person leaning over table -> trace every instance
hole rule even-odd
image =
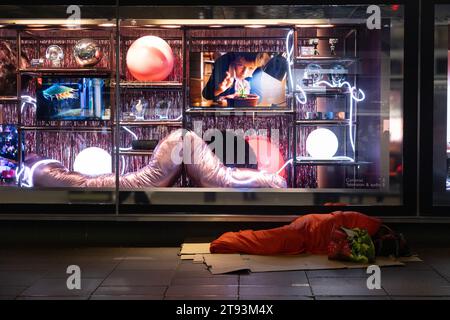
[[[242,52],[238,53],[227,53],[216,59],[212,73],[207,83],[202,92],[203,99],[218,101],[222,98],[236,93],[235,89],[237,81],[243,82],[244,79],[250,83],[250,92],[246,93],[254,93],[261,97],[261,94],[251,87],[251,80],[253,76],[261,72],[261,67],[265,65],[270,58],[270,56],[266,53],[257,53]]]

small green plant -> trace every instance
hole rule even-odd
[[[248,94],[246,92],[246,85],[245,80],[243,81],[238,81],[237,86],[237,96],[241,98],[246,98]]]
[[[245,93],[245,88],[240,88],[238,91],[238,97],[242,98],[246,98],[247,96],[246,91]]]

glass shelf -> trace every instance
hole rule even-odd
[[[350,120],[346,119],[343,120],[297,120],[296,123],[298,125],[310,126],[321,125],[343,126],[351,124],[350,123]],[[352,123],[355,124],[355,122]]]
[[[322,96],[337,95],[345,95],[349,93],[349,92],[347,88],[332,88],[324,86],[315,86],[317,87],[311,86],[313,87],[302,87],[303,91],[307,94],[309,94],[317,96],[324,95]],[[296,90],[292,92],[295,93],[301,93],[301,91],[300,90]]]
[[[297,160],[293,162],[295,165],[300,166],[306,165],[319,166],[328,166],[326,165],[335,166],[353,166],[366,165],[370,164],[370,162],[360,161],[356,161],[349,159],[343,159],[347,157],[336,157],[329,159],[315,159],[311,157],[297,157]]]
[[[107,68],[29,68],[27,69],[19,69],[19,72],[23,74],[65,74],[63,75],[69,74],[92,75],[109,75],[113,72]]]
[[[17,102],[21,100],[21,99],[15,96],[0,96],[0,103]]]
[[[309,63],[322,64],[320,65],[327,64],[334,64],[338,63],[344,65],[342,66],[348,67],[350,66],[359,60],[359,58],[355,57],[347,57],[325,56],[315,56],[313,57],[297,57],[295,60],[295,66],[304,65],[311,64]]]
[[[20,130],[27,131],[47,131],[68,132],[111,132],[112,128],[106,125],[102,127],[91,127],[79,126],[81,127],[73,126],[69,127],[63,126],[60,127],[56,126],[23,126],[19,127]]]
[[[261,115],[287,114],[293,114],[293,110],[289,108],[260,107],[237,108],[219,107],[192,107],[186,110],[186,114],[212,114],[220,116],[239,115],[245,115],[252,116],[256,114]]]
[[[178,82],[163,81],[153,82],[149,82],[129,81],[121,81],[119,84],[121,88],[128,89],[156,89],[177,90],[181,90],[184,88],[183,87],[182,83]],[[116,82],[111,83],[112,87],[116,86]]]
[[[143,121],[121,121],[118,123],[122,126],[168,126],[181,127],[182,125],[182,121],[168,120],[145,120]]]
[[[152,156],[154,150],[128,150],[124,151],[119,151],[119,155],[128,156]]]

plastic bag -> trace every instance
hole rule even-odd
[[[332,232],[331,240],[328,246],[328,258],[332,260],[337,260],[350,261],[360,263],[367,263],[375,261],[375,248],[371,238],[367,231],[367,230],[358,228],[348,229],[344,227],[334,228]]]

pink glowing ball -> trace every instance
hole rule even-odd
[[[128,50],[126,60],[128,69],[133,77],[141,81],[161,81],[166,79],[173,70],[174,60],[172,49],[165,40],[155,36],[145,36],[134,41]]]

